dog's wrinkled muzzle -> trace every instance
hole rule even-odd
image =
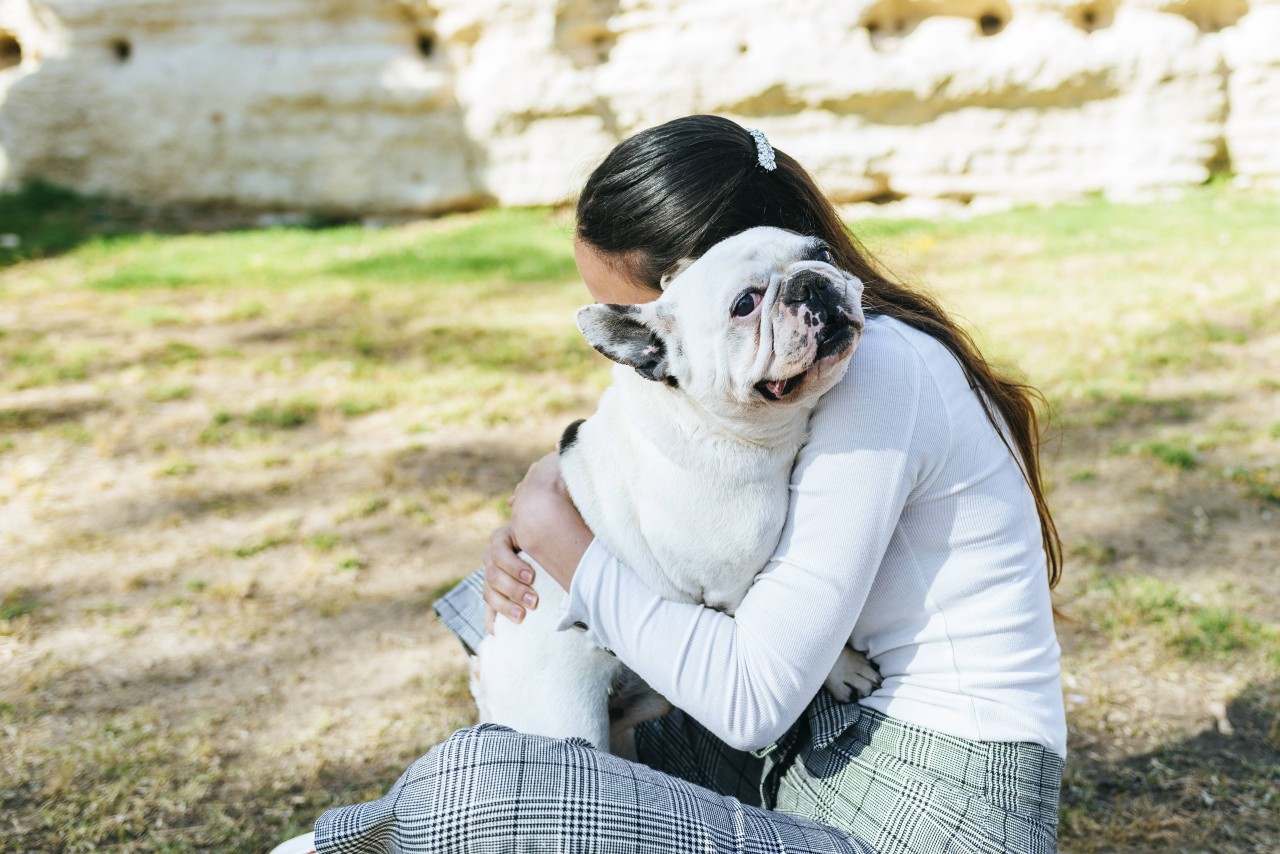
[[[766,400],[775,401],[787,398],[800,387],[812,368],[835,362],[852,347],[863,325],[861,313],[856,304],[851,304],[844,280],[834,280],[819,269],[804,268],[790,275],[780,283],[777,301],[790,317],[797,344],[809,353],[803,365],[797,364],[795,372],[777,379],[767,379],[754,386]]]
[[[853,321],[843,288],[819,271],[812,269],[802,269],[789,277],[781,284],[780,300],[799,314],[809,327],[818,327],[816,339],[818,345],[817,360],[841,351],[850,344],[854,332]]]

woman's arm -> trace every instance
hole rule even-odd
[[[558,454],[552,452],[533,464],[509,501],[512,508],[512,523],[494,530],[482,560],[485,571],[484,599],[487,605],[486,622],[489,633],[493,634],[493,622],[499,612],[518,623],[523,620],[526,608],[537,608],[538,597],[532,586],[535,570],[519,556],[515,527],[526,532],[526,541],[535,543],[545,567],[553,567],[552,576],[567,590],[577,567],[594,536],[574,506],[559,472]]]
[[[554,553],[559,536],[549,529],[544,508],[523,519],[518,495],[512,520],[517,541],[570,591],[562,616],[562,626],[586,625],[590,638],[609,648],[657,690],[733,747],[752,750],[773,743],[795,720],[818,689],[852,630],[910,493],[944,459],[949,431],[941,398],[929,372],[910,344],[892,329],[865,339],[845,379],[824,397],[814,415],[809,442],[798,457],[792,480],[789,516],[773,559],[757,578],[733,618],[705,607],[663,600],[597,542],[589,547],[579,564],[566,570]],[[554,548],[541,554],[544,537]]]

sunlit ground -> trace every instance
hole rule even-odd
[[[286,228],[163,236],[146,233],[219,224],[37,189],[1,202],[0,260],[0,486],[0,851],[260,851],[305,828],[324,807],[380,795],[415,756],[473,717],[461,649],[429,612],[432,598],[471,569],[525,466],[552,446],[565,422],[590,413],[607,371],[574,330],[571,310],[588,299],[572,268],[569,220],[549,212],[497,212],[389,227]],[[1156,206],[1116,206],[1101,202],[980,217],[967,222],[860,221],[855,229],[898,272],[931,288],[970,323],[989,352],[1018,364],[1056,408],[1061,433],[1048,452],[1052,496],[1070,560],[1057,596],[1072,744],[1061,823],[1064,850],[1263,850],[1280,845],[1280,223],[1280,199],[1211,187]]]

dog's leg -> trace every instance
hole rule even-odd
[[[646,721],[661,717],[669,713],[673,708],[669,701],[655,691],[633,671],[623,668],[618,674],[609,698],[610,736],[610,752],[621,757],[635,761],[634,727]]]
[[[824,684],[828,691],[840,702],[849,702],[867,696],[880,684],[881,678],[879,673],[863,653],[857,651],[846,645],[842,649],[838,658]]]
[[[504,725],[519,731],[556,738],[580,737],[602,750],[610,748],[610,724],[608,697],[622,663],[574,631],[555,631],[564,592],[549,574],[538,570],[534,585],[539,595],[539,608],[530,611],[521,625],[499,618],[494,635],[486,637],[479,647],[471,686],[484,722]]]

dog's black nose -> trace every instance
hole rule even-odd
[[[823,296],[830,288],[830,284],[824,276],[812,270],[801,270],[783,282],[780,298],[785,304],[794,305],[811,302],[816,298]]]

